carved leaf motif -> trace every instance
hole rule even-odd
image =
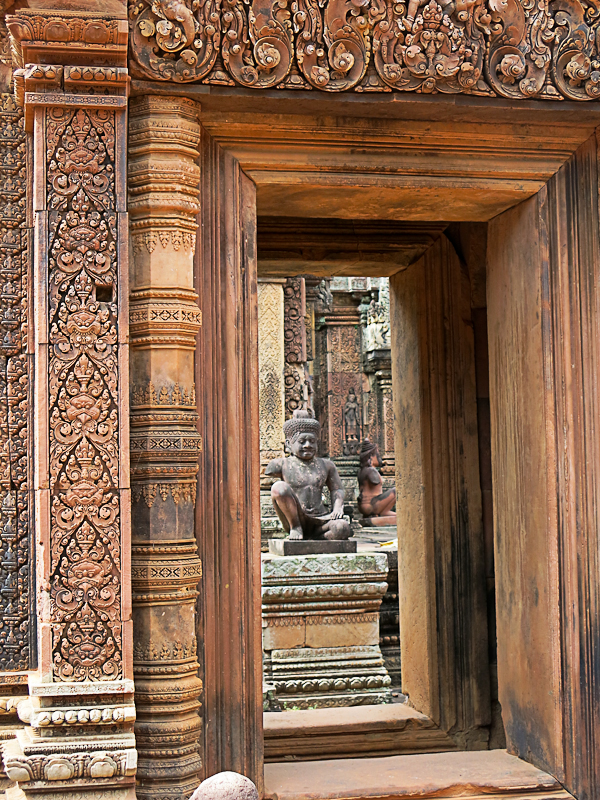
[[[224,63],[234,78],[242,85],[257,88],[266,88],[276,86],[286,77],[291,67],[293,51],[290,16],[287,0],[274,0],[270,3],[265,3],[261,0],[255,0],[250,4],[245,0],[223,0],[223,28],[224,32],[222,54]],[[246,12],[245,5],[249,6]]]

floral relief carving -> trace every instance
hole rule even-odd
[[[599,16],[596,4],[574,0],[558,3],[547,0],[322,0],[270,0],[266,4],[255,0],[131,0],[130,9],[132,48],[139,75],[149,78],[185,82],[227,83],[257,88],[288,87],[334,91],[406,91],[498,95],[517,99],[534,97],[585,100],[600,96]]]
[[[55,678],[68,681],[113,680],[122,677],[120,598],[120,513],[119,509],[117,307],[113,300],[116,284],[116,223],[114,173],[115,151],[115,112],[101,109],[73,110],[58,108],[47,110],[47,183],[49,218],[49,365],[51,536],[50,590],[53,621],[53,658]]]

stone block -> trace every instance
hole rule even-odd
[[[367,646],[304,648],[272,651],[265,660],[265,670],[268,674],[268,680],[274,686],[279,706],[284,710],[320,708],[386,703],[391,701],[390,682],[378,645]]]
[[[304,647],[306,643],[306,618],[302,616],[289,616],[278,619],[265,619],[263,616],[263,649],[266,651],[283,648],[287,648]]]
[[[306,634],[305,639],[306,647],[316,648],[323,647],[343,647],[357,645],[377,645],[379,641],[379,617],[377,613],[359,615],[355,614],[327,616],[312,616],[307,618]]]
[[[355,539],[341,540],[313,540],[309,539],[299,540],[281,539],[271,538],[269,541],[269,553],[281,556],[292,556],[318,554],[357,553],[357,543]]]

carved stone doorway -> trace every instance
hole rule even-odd
[[[592,120],[568,127],[547,123],[544,131],[524,119],[502,130],[499,122],[478,122],[474,109],[457,112],[453,121],[343,120],[211,110],[202,111],[203,139],[201,218],[203,237],[196,272],[204,320],[197,369],[204,448],[200,471],[197,534],[205,568],[200,629],[204,644],[205,770],[235,768],[262,781],[259,540],[256,315],[256,218],[261,216],[318,219],[400,219],[411,223],[476,221],[487,223],[486,269],[495,286],[488,294],[491,369],[492,457],[495,502],[498,611],[499,692],[510,749],[572,784],[595,785],[592,766],[576,766],[562,744],[563,731],[583,730],[561,703],[540,700],[533,711],[526,695],[536,696],[536,676],[515,672],[512,651],[528,646],[514,638],[515,613],[524,625],[534,618],[525,587],[535,564],[556,564],[557,516],[533,519],[538,544],[518,533],[530,486],[539,503],[550,502],[550,481],[534,483],[518,464],[535,442],[547,442],[541,457],[547,477],[559,467],[549,453],[556,444],[557,383],[534,383],[541,402],[531,407],[524,401],[531,389],[522,371],[505,391],[512,367],[503,360],[503,347],[521,348],[532,336],[539,350],[562,358],[541,319],[542,294],[551,270],[555,324],[564,325],[570,301],[559,286],[563,269],[583,269],[585,250],[596,253],[596,147]],[[401,593],[405,687],[415,707],[454,737],[458,747],[478,747],[490,717],[488,627],[477,432],[477,401],[473,331],[464,265],[470,258],[465,226],[438,240],[424,256],[392,278],[396,374],[403,374],[406,403],[396,403],[397,463],[406,480],[402,506],[405,526],[416,534],[406,542]],[[561,610],[538,619],[533,651],[557,682],[578,647],[591,665],[590,641],[573,633],[569,653],[549,648]],[[523,257],[516,258],[516,246],[537,266],[528,273],[540,289],[501,288]],[[589,175],[589,217],[568,198],[575,180]],[[597,323],[595,305],[571,332],[575,342],[597,340],[588,334]],[[561,225],[582,231],[565,263]],[[595,386],[593,361],[581,362],[581,379]],[[524,329],[519,310],[524,302],[533,324]],[[571,713],[588,714],[571,694]],[[524,556],[519,566],[507,567],[516,549]],[[555,583],[542,585],[546,608]],[[528,708],[539,721],[538,729],[529,725]],[[417,421],[418,437],[403,434]],[[551,224],[550,258],[544,231]],[[579,453],[575,448],[569,466],[577,468]],[[521,469],[522,484],[513,481],[515,468]],[[526,664],[532,653],[522,653],[520,664]]]

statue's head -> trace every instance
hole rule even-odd
[[[364,439],[361,445],[359,456],[360,458],[360,466],[363,467],[375,461],[375,466],[381,465],[380,464],[378,445],[372,442],[368,439]]]
[[[283,426],[286,445],[288,450],[295,456],[303,460],[308,461],[312,460],[317,453],[320,430],[320,424],[312,415],[309,411],[302,409],[298,409],[293,412],[292,418],[286,421]]]

